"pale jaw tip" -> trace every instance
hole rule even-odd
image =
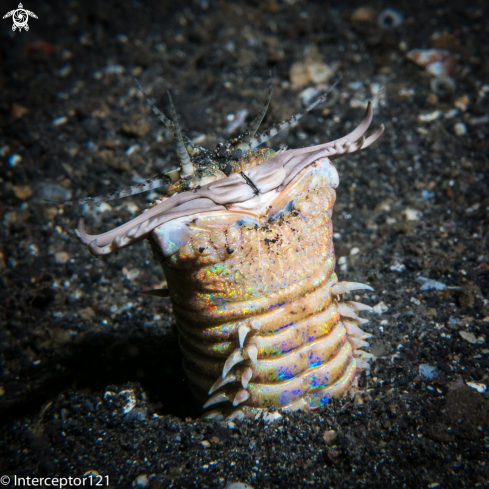
[[[210,395],[222,386],[232,382],[235,382],[237,379],[235,375],[231,372],[224,378],[218,378],[211,388],[208,393]]]
[[[239,390],[234,398],[233,402],[233,406],[235,407],[244,402],[250,397],[250,393],[244,389],[240,389],[242,390]]]
[[[233,366],[241,362],[245,359],[242,354],[242,350],[240,349],[236,349],[227,359],[223,368],[222,377],[224,379]]]
[[[214,420],[219,421],[224,419],[224,416],[222,412],[218,409],[214,409],[205,413],[201,416],[201,419],[210,419]]]
[[[368,347],[371,345],[367,342],[359,338],[355,337],[349,337],[349,339],[348,340],[353,350],[358,350],[359,348]]]
[[[351,309],[356,312],[363,311],[373,311],[373,309],[371,306],[361,303],[353,301],[343,301],[342,303],[344,304]]]
[[[246,351],[249,358],[253,364],[257,364],[258,358],[257,359],[258,353],[258,349],[255,345],[251,345],[247,347]]]
[[[241,420],[245,418],[246,416],[242,409],[240,408],[238,408],[231,412],[226,418],[226,420],[230,421],[233,420]]]
[[[251,328],[255,330],[260,330],[261,328],[261,322],[258,320],[252,320],[250,324]]]
[[[339,295],[344,293],[348,293],[354,290],[365,290],[374,291],[374,289],[368,285],[354,282],[339,282],[333,286],[332,291],[332,295]]]
[[[371,361],[375,361],[377,357],[374,355],[370,353],[366,352],[362,350],[354,350],[353,355],[357,360],[359,358],[367,362]]]
[[[239,345],[242,349],[247,335],[251,330],[252,329],[248,326],[244,324],[240,326],[239,325],[238,331]]]
[[[223,392],[222,393],[218,393],[209,398],[205,404],[204,403],[203,409],[205,409],[210,406],[219,403],[229,401],[229,399],[227,393]]]
[[[338,305],[338,310],[341,316],[343,317],[350,318],[356,320],[360,319],[359,318],[357,314],[347,306],[343,303],[340,302]]]

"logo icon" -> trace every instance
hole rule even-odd
[[[12,30],[14,31],[18,28],[21,32],[23,27],[27,31],[29,30],[28,21],[29,17],[38,18],[33,12],[28,10],[24,9],[22,3],[19,3],[18,8],[9,12],[3,16],[3,19],[7,18],[12,16],[13,21]]]

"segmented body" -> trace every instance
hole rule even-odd
[[[145,239],[149,240],[155,255],[162,265],[169,287],[168,291],[153,291],[153,295],[170,295],[176,317],[185,367],[193,392],[206,408],[215,405],[207,415],[237,417],[268,408],[313,409],[328,402],[331,397],[343,395],[353,383],[359,369],[366,367],[373,356],[359,349],[368,345],[357,312],[370,307],[358,303],[341,301],[341,295],[355,289],[371,289],[366,285],[337,281],[332,236],[332,215],[338,176],[331,160],[368,146],[382,134],[383,126],[368,138],[363,137],[372,117],[370,104],[365,119],[351,134],[339,140],[308,148],[280,152],[223,146],[210,155],[203,150],[182,155],[182,177],[170,186],[170,197],[163,199],[131,221],[109,232],[96,236],[87,235],[82,218],[78,227],[78,238],[96,255],[103,255]],[[178,126],[164,122],[175,129],[177,139],[184,145]]]
[[[163,266],[178,327],[185,369],[196,397],[207,407],[217,403],[232,403],[222,411],[230,417],[266,408],[314,408],[326,403],[333,396],[340,396],[352,385],[357,365],[354,354],[359,347],[369,345],[362,339],[368,336],[356,327],[361,321],[354,312],[358,305],[338,302],[338,294],[332,293],[337,281],[334,271],[332,216],[335,192],[330,185],[337,180],[334,167],[324,158],[302,170],[282,191],[269,193],[265,214],[253,216],[231,207],[224,212],[190,216],[171,221],[154,229],[152,236],[152,247]]]

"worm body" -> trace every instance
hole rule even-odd
[[[351,134],[338,140],[313,147],[278,152],[255,149],[266,137],[249,132],[211,154],[200,148],[196,150],[182,135],[176,122],[163,122],[173,129],[183,157],[180,178],[171,181],[168,192],[170,197],[164,198],[131,221],[111,231],[96,236],[87,234],[82,218],[78,223],[78,237],[93,255],[103,255],[147,239],[166,276],[169,290],[153,291],[153,295],[170,296],[177,323],[185,370],[193,392],[207,411],[206,416],[240,417],[271,408],[313,409],[327,403],[331,397],[340,397],[351,387],[359,370],[367,367],[372,355],[363,351],[368,335],[359,328],[364,321],[357,312],[371,308],[360,303],[342,300],[343,294],[358,289],[372,289],[364,284],[337,281],[333,243],[332,214],[339,177],[332,160],[370,146],[383,132],[382,126],[368,138],[363,137],[373,117],[370,104],[364,120]]]

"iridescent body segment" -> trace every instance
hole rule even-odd
[[[333,246],[332,211],[339,179],[332,160],[367,147],[382,135],[382,126],[367,139],[363,136],[373,119],[370,104],[364,120],[351,134],[338,140],[307,148],[276,152],[255,147],[289,124],[285,122],[260,135],[254,135],[264,114],[264,108],[242,137],[220,146],[212,153],[197,148],[181,133],[172,107],[173,123],[154,107],[154,111],[175,134],[182,163],[180,179],[173,178],[166,198],[162,199],[131,221],[111,231],[95,236],[86,233],[83,219],[78,223],[78,237],[94,255],[104,255],[146,239],[163,268],[168,284],[168,290],[150,291],[155,296],[170,296],[177,323],[185,370],[194,394],[208,410],[206,416],[240,417],[267,409],[314,409],[343,394],[352,386],[359,370],[367,368],[371,355],[359,349],[367,346],[367,334],[359,328],[364,321],[356,313],[371,308],[356,302],[342,301],[340,296],[353,290],[371,288],[363,284],[337,281]]]
[[[330,185],[337,182],[336,170],[324,157],[306,168],[285,188],[269,200],[266,213],[254,216],[230,209],[224,212],[188,216],[154,228],[152,247],[163,266],[180,335],[180,343],[184,356],[184,366],[195,395],[204,404],[228,401],[235,405],[243,398],[243,406],[223,410],[229,415],[267,408],[314,408],[326,403],[333,396],[341,396],[351,385],[356,373],[355,346],[349,342],[348,324],[356,320],[341,317],[337,297],[331,292],[337,280],[334,270],[332,215],[335,193]],[[172,236],[185,237],[185,243],[176,243]]]

